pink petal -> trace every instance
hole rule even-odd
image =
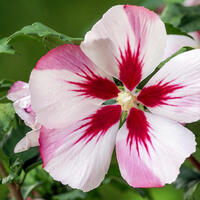
[[[29,96],[30,95],[29,86],[27,83],[20,81],[16,81],[11,87],[9,91],[8,92],[7,98],[13,101],[19,100],[20,99],[26,96]]]
[[[153,71],[153,70],[160,62],[164,52],[166,39],[166,31],[163,23],[156,14],[146,8],[128,5],[123,6],[114,6],[105,13],[102,19],[98,21],[86,35],[84,40],[81,44],[81,48],[84,52],[97,66],[101,68],[109,74],[121,80],[130,91],[138,84],[140,80],[144,78]]]
[[[14,108],[16,112],[23,121],[24,119],[25,124],[30,127],[34,129],[36,128],[36,129],[40,127],[40,125],[41,124],[37,123],[36,116],[35,112],[32,110],[30,93],[29,86],[27,83],[19,81],[16,81],[10,89],[8,93],[7,98],[13,101],[14,103]]]
[[[36,114],[35,113],[32,109],[31,102],[31,97],[29,96],[25,97],[24,97],[14,102],[14,107],[15,111],[22,120],[24,120],[25,124],[33,129],[36,129],[40,127],[40,125],[37,120]]]
[[[78,46],[68,44],[55,48],[57,49],[52,50],[43,57],[41,59],[36,66],[31,75],[30,82],[31,94],[33,109],[36,113],[40,122],[48,128],[63,128],[71,124],[78,119],[77,117],[83,118],[94,111],[106,100],[116,97],[119,91],[112,79],[113,78],[106,75],[98,69],[96,67],[84,54]]]
[[[117,156],[121,174],[128,184],[134,187],[162,187],[164,184],[171,183],[175,180],[179,172],[180,166],[189,155],[195,151],[195,146],[196,144],[194,135],[187,129],[175,121],[148,113],[144,113],[133,108],[128,117],[127,122],[120,130],[117,136],[117,142],[116,146]],[[132,140],[132,143],[127,142],[131,136]],[[131,121],[136,121],[132,124],[129,124],[132,117]],[[140,127],[142,127],[142,132],[140,128]]]
[[[188,123],[193,122],[200,119],[200,50],[194,50],[180,54],[172,59],[161,68],[152,78],[142,90],[138,96],[138,100],[148,107],[150,111],[156,114],[162,115],[182,123]]]
[[[192,39],[186,36],[182,35],[167,35],[167,43],[164,56],[163,59],[165,59],[171,56],[183,47],[186,46],[188,46],[196,48],[198,45],[198,41]]]
[[[16,145],[14,151],[15,153],[19,153],[20,152],[25,151],[32,147],[39,146],[39,140],[38,142],[40,131],[39,129],[35,129],[37,130],[33,130],[27,133],[25,137],[20,140]]]
[[[200,30],[195,32],[190,32],[189,34],[193,37],[196,42],[198,46],[195,47],[198,48],[200,44]]]
[[[64,45],[58,46],[58,47],[52,50],[51,50],[38,61],[35,67],[36,70],[67,70],[75,73],[79,73],[80,72],[88,67],[93,70],[94,69],[94,65],[80,49],[79,46],[75,45],[66,44]]]
[[[200,0],[185,0],[184,3],[185,6],[195,6],[200,4]]]
[[[64,184],[69,184],[72,188],[76,188],[86,191],[94,189],[103,181],[104,177],[108,170],[114,146],[115,145],[116,133],[118,129],[121,112],[121,108],[118,106],[107,106],[103,107],[88,117],[78,122],[67,128],[61,129],[55,129],[49,130],[43,127],[42,127],[40,135],[40,152],[42,157],[44,169],[56,180],[60,181]]]

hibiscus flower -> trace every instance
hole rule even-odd
[[[12,101],[14,102],[14,108],[16,112],[23,121],[24,119],[25,124],[31,128],[32,130],[26,134],[26,136],[19,141],[15,147],[14,152],[16,153],[21,152],[27,150],[31,147],[38,146],[39,144],[38,142],[40,125],[37,121],[36,115],[31,106],[31,99],[30,95],[29,86],[26,82],[18,81],[13,84],[13,85],[8,92],[7,98]]]
[[[50,51],[39,60],[30,77],[30,89],[32,110],[36,113],[38,122],[42,125],[39,138],[40,151],[43,162],[43,167],[54,179],[84,191],[89,191],[99,186],[108,171],[114,148],[116,145],[116,153],[120,171],[123,178],[133,187],[161,187],[167,183],[172,183],[178,175],[180,166],[189,155],[195,151],[196,142],[193,133],[179,123],[189,123],[200,119],[200,50],[193,50],[176,56],[163,66],[150,80],[140,92],[137,88],[138,84],[150,74],[160,62],[164,53],[167,35],[164,24],[154,12],[142,7],[126,5],[124,6],[115,6],[108,10],[86,35],[80,46],[69,44],[60,46]],[[121,114],[126,113],[128,118],[119,129]],[[113,77],[123,82],[123,89],[115,84]],[[107,105],[111,98],[115,104]]]

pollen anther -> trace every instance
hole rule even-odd
[[[122,91],[123,92],[118,93],[118,95],[117,99],[116,99],[119,105],[121,105],[122,110],[125,111],[129,111],[132,107],[136,107],[136,97],[132,94],[130,92],[126,92]]]

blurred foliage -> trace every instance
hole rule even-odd
[[[164,2],[161,0],[96,0],[72,0],[74,1],[66,0],[36,0],[32,1],[22,0],[15,1],[11,0],[0,0],[0,6],[1,10],[0,15],[0,26],[1,28],[0,37],[3,38],[7,37],[28,24],[32,24],[38,21],[47,26],[50,27],[60,33],[65,34],[74,38],[83,38],[85,33],[89,30],[96,21],[102,17],[102,16],[111,6],[119,4],[132,4],[143,5],[146,7],[153,9],[157,9]],[[0,54],[0,64],[1,68],[0,73],[0,79],[4,78],[16,80],[28,81],[30,73],[39,58],[47,52],[46,46],[45,48],[41,42],[33,41],[26,37],[18,36],[17,39],[12,41],[12,46],[18,53],[16,56],[4,54]]]
[[[111,165],[109,171],[100,187],[92,191],[85,193],[79,190],[74,190],[67,186],[62,185],[60,182],[55,181],[42,169],[41,160],[38,147],[32,148],[25,152],[14,154],[14,148],[16,144],[30,129],[15,115],[12,104],[7,101],[5,95],[14,81],[8,79],[28,81],[29,76],[31,71],[38,59],[50,49],[58,45],[65,43],[79,43],[86,33],[92,26],[111,6],[119,4],[129,4],[142,5],[153,10],[157,10],[166,5],[162,14],[168,34],[178,34],[188,36],[188,32],[194,31],[200,29],[200,6],[196,7],[184,7],[180,4],[184,0],[96,0],[75,0],[71,1],[63,0],[36,0],[32,1],[22,0],[15,1],[11,0],[0,0],[0,6],[1,10],[0,15],[0,25],[1,29],[0,50],[0,69],[0,158],[3,162],[8,173],[7,177],[1,178],[0,193],[0,200],[9,200],[8,190],[5,184],[13,181],[21,186],[24,199],[28,197],[36,198],[39,197],[48,200],[76,200],[80,199],[95,200],[108,200],[112,199],[119,200],[179,200],[183,199],[183,190],[185,200],[193,199],[200,200],[200,173],[189,168],[182,168],[181,173],[175,183],[176,189],[173,185],[168,185],[162,188],[140,189],[133,189],[121,178],[115,153],[113,155]],[[173,57],[191,49],[190,47],[184,47],[171,57],[162,62],[156,69],[138,88],[142,88],[152,75],[156,73],[167,62]],[[198,148],[200,144],[199,131],[200,133],[200,122],[185,125],[197,136]],[[113,104],[111,99],[107,104]]]
[[[181,170],[181,172],[176,181],[175,184],[178,189],[180,188],[184,188],[184,200],[199,200],[200,195],[200,173],[194,170],[184,167],[182,167]]]
[[[189,123],[191,124],[186,124],[186,127],[192,131],[195,135],[197,144],[197,146],[200,150],[200,133],[199,135],[200,131],[200,121],[196,121],[198,122]]]
[[[163,20],[163,21],[168,22],[172,24],[176,27],[178,27],[182,30],[186,32],[192,32],[200,30],[200,4],[199,6],[187,7],[182,6],[184,5],[178,4],[168,4],[163,11],[161,16]]]
[[[1,79],[3,80],[0,80],[0,103],[10,102],[9,101],[6,97],[8,92],[8,91],[13,83],[14,83],[14,81],[5,79]],[[1,49],[1,45],[0,43],[0,47]]]
[[[15,51],[12,46],[8,45],[8,41],[7,38],[2,38],[0,41],[0,53],[14,54],[15,52]]]
[[[0,103],[0,139],[1,141],[5,133],[7,133],[11,127],[11,125],[15,118],[15,110],[14,112],[13,104],[11,103]]]

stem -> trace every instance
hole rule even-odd
[[[13,183],[9,183],[8,185],[7,183],[8,188],[12,195],[16,200],[23,200],[22,194],[21,193],[20,188],[17,184]],[[1,160],[0,161],[0,174],[2,177],[3,178],[8,176],[8,175]]]
[[[191,155],[188,159],[198,170],[199,172],[200,170],[200,162],[199,164],[198,160],[195,160],[197,159],[192,156]]]

